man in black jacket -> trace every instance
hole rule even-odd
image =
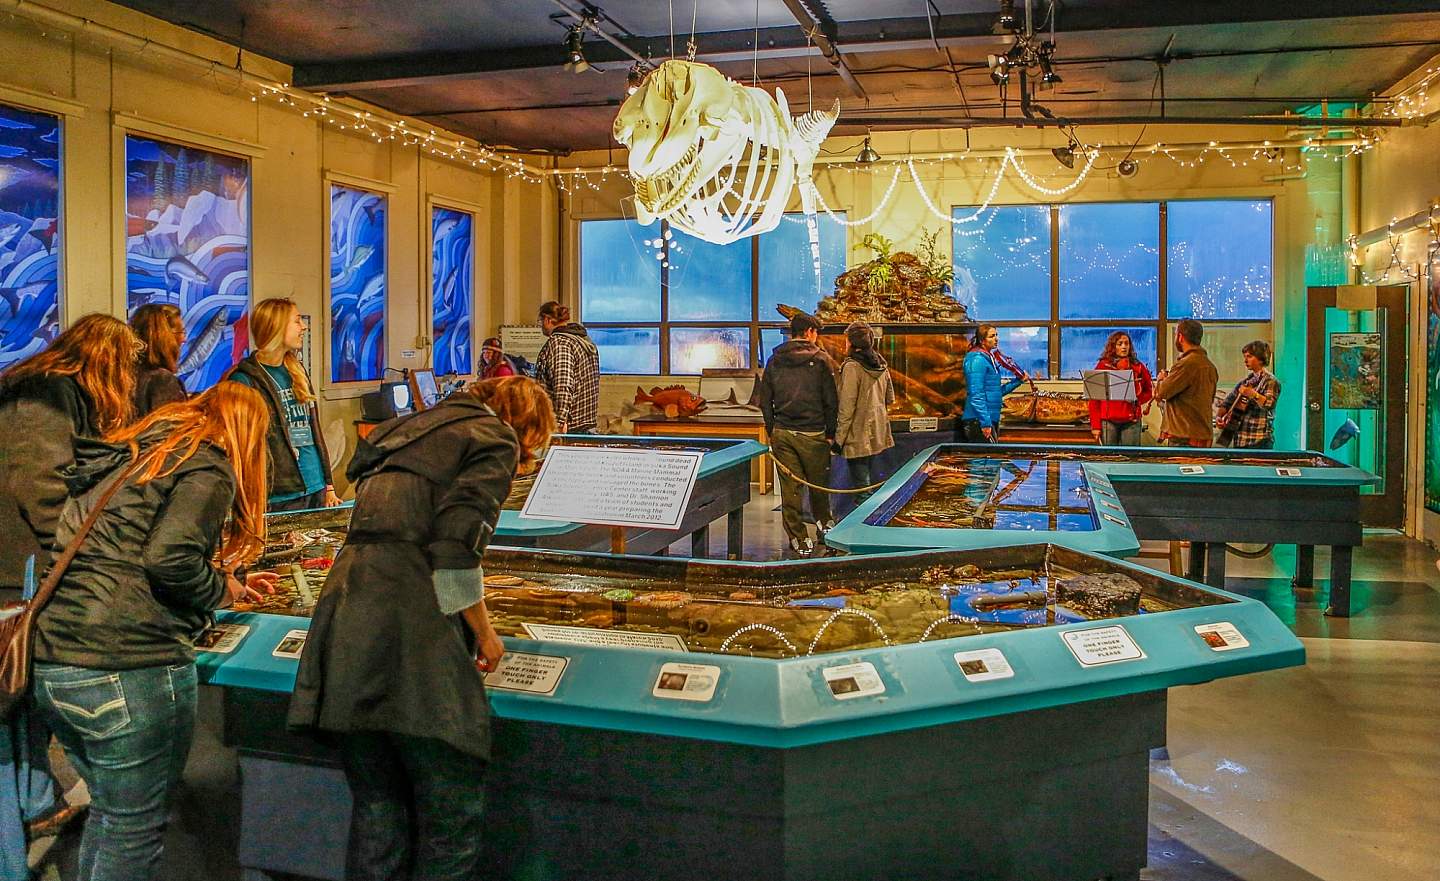
[[[790,319],[790,340],[776,347],[763,373],[758,396],[774,458],[788,471],[817,486],[829,486],[831,449],[834,444],[838,415],[838,396],[834,379],[835,363],[817,344],[821,323],[810,314],[800,313]],[[809,557],[816,548],[803,519],[801,484],[782,470],[780,477],[783,522],[793,553]],[[808,496],[822,546],[825,531],[834,525],[827,493],[811,489]]]

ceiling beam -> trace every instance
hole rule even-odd
[[[1113,6],[1064,8],[1057,21],[1057,33],[1105,32],[1207,25],[1386,16],[1440,11],[1435,0],[1391,0],[1384,4],[1358,4],[1350,0],[1311,0],[1303,5],[1284,0],[1208,0],[1204,3],[1140,3],[1119,14]],[[559,67],[564,61],[559,34],[553,44],[498,50],[471,50],[395,56],[364,60],[295,65],[293,84],[303,88],[324,91],[362,91],[410,86],[431,82],[479,77],[487,74]],[[841,22],[822,33],[832,47],[841,46],[846,55],[869,52],[890,52],[958,45],[996,46],[1009,40],[991,33],[994,15],[986,13],[948,15]],[[696,34],[697,60],[709,63],[802,56],[822,51],[803,28],[790,26],[759,29],[746,29]],[[591,65],[627,65],[633,57],[615,45],[596,42],[585,49]],[[624,37],[629,51],[643,50],[660,60],[667,56],[671,38],[666,35]],[[1172,53],[1172,59],[1185,59],[1185,52]]]
[[[806,33],[808,39],[812,40],[854,97],[868,100],[868,96],[855,74],[848,65],[839,48],[832,39],[836,23],[826,13],[816,14],[801,0],[783,0],[785,5],[801,27]]]

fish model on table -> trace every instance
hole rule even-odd
[[[706,409],[706,401],[680,384],[663,388],[659,387],[652,388],[648,393],[638,386],[635,404],[649,403],[655,408],[662,411],[668,418],[687,417],[695,416]]]
[[[182,376],[195,372],[205,365],[219,344],[223,336],[229,311],[228,307],[221,306],[215,312],[200,335],[192,344],[188,352],[178,366],[177,374]]]

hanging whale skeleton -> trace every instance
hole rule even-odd
[[[636,219],[645,226],[657,219],[705,241],[721,245],[776,229],[781,221],[795,185],[799,186],[817,287],[822,293],[813,163],[840,110],[838,101],[827,111],[814,111],[792,118],[783,91],[777,88],[774,97],[762,89],[744,86],[707,65],[677,59],[663,62],[623,104],[612,127],[616,140],[629,149],[628,167],[635,186]]]

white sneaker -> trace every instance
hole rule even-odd
[[[790,544],[793,553],[799,558],[808,558],[814,555],[814,542],[808,537],[804,539],[792,538]]]

